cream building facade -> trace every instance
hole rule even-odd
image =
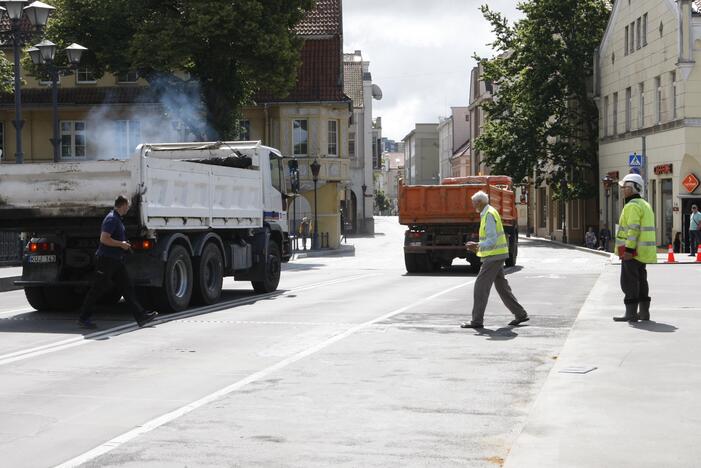
[[[600,113],[599,176],[608,185],[630,172],[629,155],[646,155],[646,161],[641,171],[646,181],[646,196],[655,211],[658,243],[664,246],[673,242],[678,233],[684,241],[688,235],[688,221],[691,203],[701,204],[701,190],[684,186],[687,178],[701,178],[701,63],[701,18],[692,0],[618,0],[615,4],[596,59],[595,92]],[[615,184],[611,190],[602,189],[600,197],[600,222],[610,226],[617,221],[623,204]]]

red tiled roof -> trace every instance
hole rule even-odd
[[[305,43],[301,53],[302,65],[299,71],[297,84],[288,96],[279,98],[264,92],[259,93],[256,99],[257,103],[272,102],[303,102],[318,101],[345,102],[351,100],[344,94],[341,61],[342,56],[340,35],[325,39],[308,39]]]
[[[315,36],[342,35],[342,0],[316,0],[315,6],[299,24],[294,29],[296,34],[302,36]]]
[[[110,104],[139,104],[159,103],[158,99],[148,88],[140,87],[80,87],[59,89],[58,105],[87,105]],[[22,106],[42,106],[51,105],[51,87],[45,88],[32,88],[22,89]],[[14,107],[14,93],[0,93],[0,108]]]

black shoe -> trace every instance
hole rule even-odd
[[[631,304],[625,304],[626,311],[624,316],[613,317],[614,322],[629,322],[633,323],[638,322],[638,303],[633,303]]]
[[[140,328],[143,327],[154,320],[158,315],[158,313],[154,311],[146,311],[141,315],[140,319],[137,319],[137,323]]]
[[[98,328],[96,324],[89,319],[84,319],[80,318],[77,322],[78,324],[81,328],[90,329],[96,329]]]
[[[527,316],[523,318],[517,318],[513,320],[510,322],[509,323],[510,326],[517,326],[521,324],[522,323],[529,321],[531,319]]]
[[[461,322],[460,325],[461,328],[482,329],[484,327],[482,323],[476,323],[472,321],[468,322]]]

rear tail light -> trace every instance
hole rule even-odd
[[[137,239],[135,240],[131,240],[130,243],[133,250],[141,250],[139,251],[152,250],[155,245],[155,241],[151,239]]]
[[[411,231],[413,232],[408,232],[407,235],[410,239],[419,239],[423,238],[424,234],[423,232],[419,232]]]
[[[28,245],[28,251],[31,253],[50,252],[54,252],[54,243],[46,242],[29,242]]]

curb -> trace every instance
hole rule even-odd
[[[355,245],[343,245],[337,249],[323,249],[315,251],[310,251],[294,252],[291,261],[298,259],[307,258],[327,257],[348,256],[355,256]]]
[[[560,241],[552,240],[546,238],[534,237],[527,237],[524,235],[519,235],[519,239],[529,240],[537,242],[553,244],[566,248],[583,252],[597,255],[606,257],[611,259],[614,255],[610,252],[595,250],[580,246],[564,243]]]

